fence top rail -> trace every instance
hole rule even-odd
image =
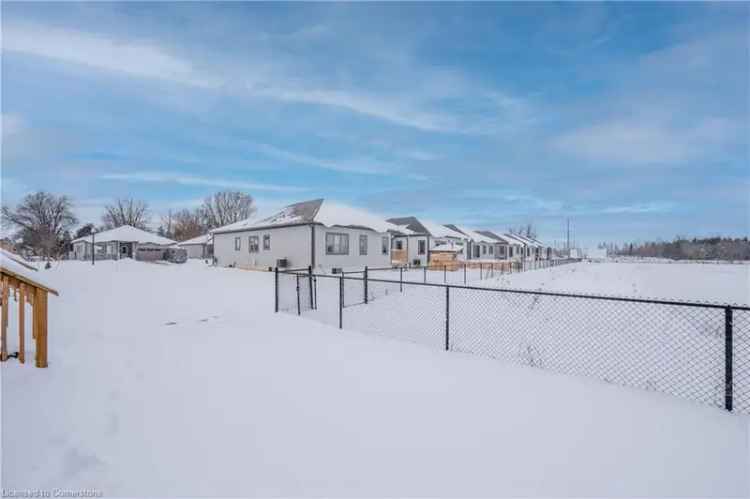
[[[377,278],[367,278],[368,282],[395,284],[401,284],[405,286],[420,286],[481,291],[557,297],[639,303],[705,308],[724,309],[730,308],[735,310],[750,311],[750,306],[728,303],[670,300],[593,294],[554,292],[537,290],[487,287],[411,281],[405,281]],[[365,280],[364,276],[360,277],[341,275],[319,274],[311,274],[316,277],[361,281]],[[295,275],[294,271],[285,273]],[[305,269],[304,276],[309,276]]]

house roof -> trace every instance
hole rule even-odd
[[[482,235],[489,237],[497,242],[502,243],[509,244],[513,243],[509,239],[505,237],[488,230],[477,230],[476,232]]]
[[[519,234],[511,234],[512,236],[528,245],[533,246],[539,247],[543,246],[542,244],[535,240],[529,237],[524,236]]]
[[[420,220],[413,216],[387,219],[387,221],[398,226],[402,231],[406,231],[415,234],[424,234],[439,238],[454,238],[461,239],[465,238],[464,234],[452,229],[447,226],[426,220]]]
[[[178,246],[189,245],[194,245],[211,244],[213,241],[213,237],[211,233],[209,233],[187,240],[178,243]]]
[[[345,205],[335,203],[321,199],[316,199],[293,204],[270,216],[259,220],[248,219],[213,230],[214,234],[294,225],[309,224],[321,224],[328,227],[354,228],[377,231],[375,232],[399,231],[399,227],[378,216],[363,210]]]
[[[506,233],[502,235],[515,244],[520,244],[525,246],[529,244],[525,241],[519,238],[513,234]]]
[[[0,249],[0,268],[2,272],[30,285],[43,289],[57,296],[58,292],[49,285],[46,280],[38,271],[35,267],[23,261],[21,257],[7,250]]]
[[[175,241],[141,229],[128,225],[123,225],[115,228],[96,233],[94,239],[96,243],[117,242],[121,242],[150,243],[160,245],[172,245],[176,243]],[[91,236],[89,235],[74,240],[73,242],[91,242]]]
[[[446,227],[448,227],[463,234],[474,242],[491,243],[497,242],[493,239],[476,231],[461,226],[450,224]]]

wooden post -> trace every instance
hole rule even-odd
[[[0,322],[0,361],[6,361],[8,357],[7,348],[7,337],[8,315],[8,303],[9,299],[8,286],[9,282],[7,277],[3,276],[1,284],[2,286],[2,293],[1,297],[2,301],[2,308]]]
[[[19,322],[18,326],[19,332],[19,353],[18,358],[20,363],[25,363],[25,292],[26,292],[24,283],[20,283],[18,291],[19,313]]]
[[[36,340],[36,367],[41,368],[45,368],[48,366],[47,361],[47,291],[36,287],[35,300],[33,311],[35,327],[37,333]]]

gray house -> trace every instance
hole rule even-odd
[[[398,231],[392,234],[393,263],[403,265],[429,265],[434,254],[454,253],[457,260],[464,260],[466,256],[466,236],[446,226],[424,220],[420,220],[414,216],[389,218],[387,221],[398,227]]]
[[[213,236],[209,233],[184,241],[178,243],[178,246],[186,250],[188,258],[203,259],[209,259],[213,258]]]
[[[259,220],[249,219],[213,230],[214,258],[219,266],[233,266],[250,269],[291,268],[304,268],[311,266],[318,270],[328,271],[334,268],[390,267],[391,263],[390,247],[391,241],[390,231],[397,231],[397,227],[374,215],[362,210],[319,199],[289,205],[276,214]]]
[[[132,258],[138,260],[151,261],[163,259],[166,249],[176,244],[175,241],[129,225],[125,225],[115,228],[79,238],[72,242],[73,249],[68,258],[83,260],[91,260],[93,250],[95,259],[109,259]]]

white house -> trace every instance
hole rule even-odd
[[[318,270],[328,271],[335,268],[391,267],[390,243],[390,231],[398,231],[397,227],[376,216],[365,211],[319,199],[289,205],[276,214],[260,220],[253,218],[213,230],[214,257],[218,265],[253,269],[288,268],[304,268],[311,266]]]
[[[526,243],[527,249],[527,253],[528,259],[535,260],[539,260],[545,258],[544,251],[544,245],[535,239],[530,237],[519,234],[513,234],[514,237]]]
[[[187,258],[208,259],[213,259],[213,235],[209,233],[185,241],[179,242],[178,246],[187,250]]]
[[[515,234],[506,233],[502,235],[510,240],[514,242],[514,246],[512,250],[514,253],[515,259],[520,260],[533,260],[533,249],[531,243],[523,238]]]
[[[387,219],[387,221],[397,227],[397,231],[392,234],[393,262],[397,264],[404,264],[422,266],[430,264],[433,254],[454,253],[457,260],[464,260],[466,256],[466,236],[444,225],[424,220],[420,220],[413,216]]]
[[[467,259],[474,260],[486,260],[495,259],[495,240],[474,230],[459,225],[448,224],[447,227],[464,235],[467,241]]]
[[[494,240],[494,258],[501,260],[510,260],[513,256],[512,247],[515,243],[508,238],[488,230],[478,230],[477,233],[490,238]]]
[[[72,242],[73,250],[69,256],[74,259],[85,260],[91,259],[92,245],[93,240],[96,259],[109,259],[132,258],[139,260],[153,261],[162,259],[167,248],[176,244],[175,241],[129,225],[125,225],[76,239]]]

